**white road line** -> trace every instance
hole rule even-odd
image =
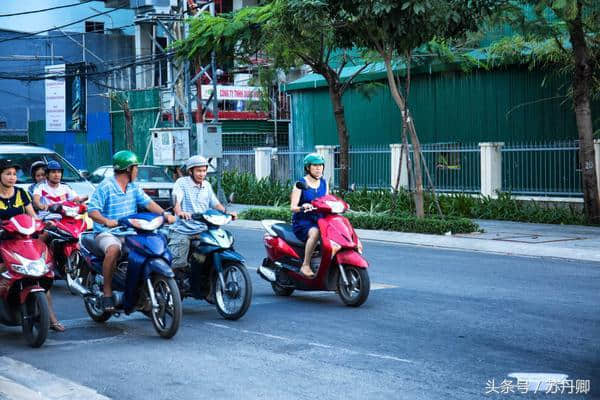
[[[30,399],[56,400],[73,399],[100,400],[109,400],[109,398],[98,393],[95,390],[36,368],[29,364],[5,356],[1,356],[0,362],[0,393],[11,400]],[[18,388],[18,392],[14,391]]]
[[[342,347],[332,346],[316,342],[309,342],[305,345],[326,349],[335,350],[351,354],[359,355],[405,363],[413,363],[414,361],[389,355],[372,353],[364,353]],[[233,327],[215,323],[205,322],[208,325],[220,328],[233,330],[239,332],[275,339],[287,342],[301,342],[301,341],[288,337],[278,336],[261,332],[235,328]]]

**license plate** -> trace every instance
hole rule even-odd
[[[169,196],[169,190],[167,189],[159,189],[158,193],[160,198],[168,198]]]

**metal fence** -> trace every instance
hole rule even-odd
[[[254,151],[250,149],[251,150],[227,150],[223,152],[222,166],[224,171],[235,171],[243,173],[254,173],[255,169],[255,155]]]
[[[371,189],[380,188],[389,188],[391,179],[390,160],[391,154],[389,145],[374,145],[370,146],[351,146],[349,150],[350,167],[349,168],[349,185],[353,185],[357,188],[367,188]],[[335,161],[336,165],[335,174],[335,182],[339,183],[340,179],[339,158],[339,146],[335,152]]]
[[[582,197],[581,172],[579,166],[578,145],[576,141],[564,142],[508,144],[502,147],[502,191],[527,196]],[[481,189],[481,152],[478,144],[445,143],[447,144],[426,144],[422,146],[422,154],[436,190],[441,193],[479,193]],[[391,188],[391,152],[388,144],[371,146],[351,147],[349,152],[350,160],[349,183],[357,188]],[[281,182],[294,181],[303,175],[302,158],[315,149],[295,150],[281,148],[272,155],[271,177]],[[254,150],[245,149],[224,151],[224,169],[242,172],[254,173]],[[335,150],[335,182],[339,185],[339,149]],[[430,186],[423,169],[423,183],[427,190]],[[410,161],[414,160],[411,148]]]
[[[421,146],[424,163],[427,166],[433,185],[438,192],[448,192],[479,193],[481,185],[480,147],[476,144],[446,143],[439,144],[426,144]],[[423,185],[427,189],[431,186],[423,168]],[[410,159],[414,160],[412,149]]]
[[[567,141],[565,142],[506,144],[502,149],[502,190],[516,195],[545,196],[578,197],[582,196],[581,179],[581,172],[579,164],[579,146],[577,141]]]

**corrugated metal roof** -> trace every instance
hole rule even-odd
[[[328,86],[322,75],[316,73],[312,73],[283,86],[283,91],[290,91],[312,89]],[[413,66],[410,73],[415,74],[431,73],[458,70],[462,67],[460,62],[450,63],[434,62],[426,65]],[[362,82],[386,79],[386,70],[383,62],[375,62],[370,65],[355,78],[354,82]],[[342,70],[341,77],[342,82],[354,75],[363,65],[358,65],[346,67]],[[472,58],[481,61],[487,60],[487,55],[481,50],[475,50],[467,54]],[[394,67],[394,72],[402,74],[405,72],[407,66],[403,63],[397,63]]]

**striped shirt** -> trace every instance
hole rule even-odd
[[[88,212],[98,211],[106,218],[116,220],[137,213],[137,206],[146,206],[152,201],[135,182],[128,183],[125,192],[121,189],[114,176],[104,179],[96,188],[88,204]],[[95,222],[94,227],[94,232],[99,233],[109,229],[104,226]]]
[[[175,183],[172,192],[175,203],[180,205],[182,211],[189,213],[202,213],[220,204],[209,181],[204,180],[201,185],[195,183],[190,176],[180,177]],[[190,220],[178,219],[170,229],[182,234],[194,234],[206,229],[206,225],[200,221]]]

